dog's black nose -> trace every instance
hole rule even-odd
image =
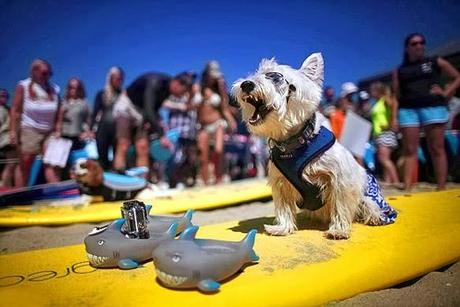
[[[246,81],[242,82],[240,86],[243,91],[244,92],[248,94],[255,88],[255,83],[254,83],[251,81]]]

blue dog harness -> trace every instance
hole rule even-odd
[[[281,144],[273,140],[269,141],[271,152],[270,159],[278,169],[289,181],[297,190],[303,198],[303,202],[296,205],[300,208],[314,211],[319,209],[324,206],[320,196],[320,190],[318,186],[305,181],[302,177],[303,169],[313,160],[318,157],[330,148],[334,144],[336,139],[331,131],[324,127],[321,127],[317,135],[311,137],[314,127],[314,118],[301,133]],[[372,174],[367,173],[367,185],[364,197],[375,204],[380,209],[380,220],[382,224],[389,224],[394,222],[397,216],[397,212],[386,202],[376,179]]]
[[[273,140],[270,140],[271,153],[270,158],[274,164],[280,171],[298,191],[303,196],[303,203],[296,205],[300,208],[308,209],[312,211],[319,209],[325,205],[321,200],[319,187],[302,179],[302,173],[305,167],[314,159],[318,157],[330,148],[335,142],[335,137],[331,131],[324,127],[321,127],[318,134],[310,138],[314,128],[314,120],[307,125],[300,135],[295,136],[295,143],[290,143],[280,144]],[[296,148],[292,148],[294,144]]]

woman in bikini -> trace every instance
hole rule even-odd
[[[198,109],[198,120],[200,125],[200,129],[198,135],[198,146],[200,153],[200,171],[202,179],[205,185],[209,183],[209,174],[210,144],[212,140],[214,144],[214,149],[212,153],[212,159],[214,166],[215,183],[220,183],[222,179],[222,169],[224,141],[224,134],[226,127],[233,131],[236,127],[236,123],[230,111],[228,103],[229,99],[226,88],[225,81],[219,67],[219,65],[216,61],[212,61],[207,64],[202,76],[202,89],[203,101]]]

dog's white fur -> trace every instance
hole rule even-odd
[[[263,100],[265,104],[273,109],[262,122],[255,125],[247,124],[251,133],[278,141],[284,141],[302,130],[306,122],[316,112],[322,93],[323,72],[324,66],[323,59],[320,53],[314,53],[306,59],[299,70],[294,69],[285,65],[278,65],[274,59],[266,59],[262,60],[257,71],[246,78],[237,80],[233,85],[232,92],[241,106],[244,121],[248,122],[256,108],[245,100],[250,96]],[[364,196],[364,192],[367,186],[366,172],[340,143],[336,142],[333,146],[318,158],[307,165],[303,172],[303,179],[320,187],[322,200],[325,204],[321,209],[314,211],[308,211],[310,218],[329,223],[329,228],[326,233],[326,237],[334,239],[347,239],[350,235],[352,222],[356,220],[375,225],[380,224],[380,212],[376,205]],[[268,167],[268,181],[272,188],[276,216],[275,225],[265,225],[266,231],[273,235],[287,235],[292,233],[297,229],[296,224],[297,203],[302,201],[301,195],[270,161]],[[268,72],[280,72],[286,81],[275,85],[272,80],[265,78]],[[245,81],[252,81],[255,85],[254,89],[249,94],[242,91],[241,84]],[[318,112],[314,133],[319,131],[323,117]],[[288,83],[296,88],[290,91],[289,103],[287,101],[289,87]]]

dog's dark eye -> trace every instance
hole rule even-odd
[[[269,72],[265,74],[265,78],[270,80],[275,84],[277,85],[284,81],[284,77],[281,73],[275,72]]]

